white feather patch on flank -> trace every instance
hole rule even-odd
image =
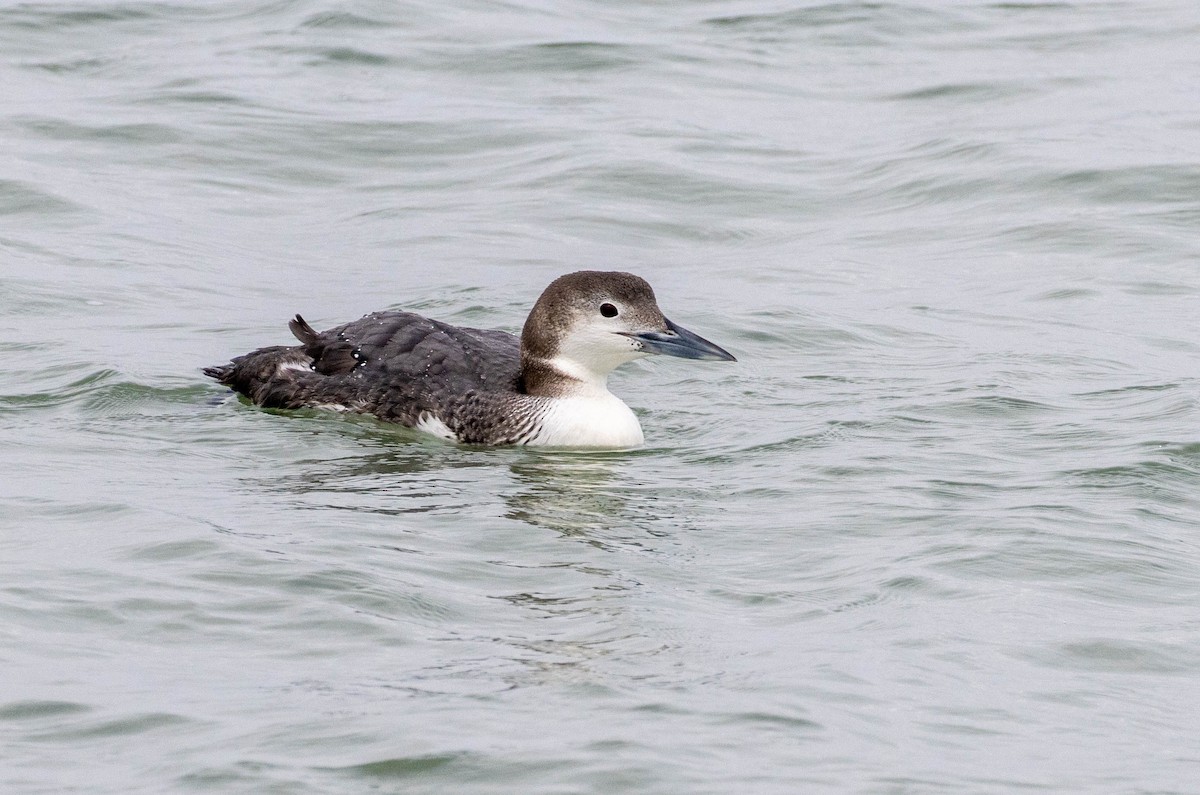
[[[352,407],[344,404],[329,403],[322,403],[312,404],[309,408],[339,412],[344,412],[357,410]]]
[[[457,441],[457,437],[445,423],[437,417],[429,412],[425,412],[420,416],[414,429],[445,439]]]
[[[311,364],[305,362],[289,361],[285,361],[280,363],[277,367],[276,374],[281,375],[287,371],[312,372]]]

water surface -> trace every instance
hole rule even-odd
[[[1004,3],[540,2],[282,2],[1,3],[0,355],[0,788],[11,792],[982,793],[1018,791],[1194,793],[1200,764],[1199,316],[1200,210],[1200,10],[1191,2]],[[540,290],[558,274],[583,267],[630,269],[650,279],[670,317],[733,351],[738,365],[646,360],[621,369],[611,385],[641,415],[648,445],[630,454],[463,448],[376,423],[317,413],[268,413],[230,399],[199,370],[260,345],[287,343],[286,319],[298,311],[322,328],[389,306],[515,331]]]

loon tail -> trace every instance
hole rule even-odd
[[[203,368],[203,373],[207,376],[214,379],[220,383],[228,385],[234,369],[233,364],[222,365],[207,367]]]

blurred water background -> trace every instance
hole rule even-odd
[[[1200,6],[1191,0],[1080,2],[483,1],[5,2],[0,7],[0,784],[4,792],[955,793],[1200,792]],[[266,413],[231,399],[199,370],[260,345],[289,343],[286,319],[299,311],[321,328],[385,307],[410,308],[453,322],[515,330],[545,283],[577,268],[629,269],[650,279],[668,316],[735,352],[738,365],[646,360],[621,369],[611,384],[641,415],[648,445],[635,453],[562,453],[458,447],[360,419]]]

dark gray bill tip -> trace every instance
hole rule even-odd
[[[737,361],[735,357],[722,348],[692,332],[677,325],[667,318],[666,323],[667,331],[633,332],[618,332],[641,342],[646,352],[690,359],[705,360]]]

